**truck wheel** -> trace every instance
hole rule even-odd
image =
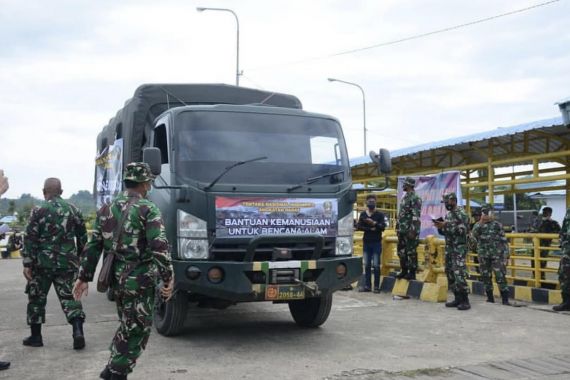
[[[303,300],[291,301],[289,303],[289,307],[291,314],[298,326],[305,327],[317,327],[323,324],[327,319],[330,313],[332,305],[332,293],[321,297],[309,298]]]
[[[183,328],[186,317],[188,304],[187,294],[184,292],[177,292],[166,304],[158,293],[158,286],[155,298],[155,305],[154,324],[157,330],[161,335],[168,336],[173,336],[179,334]]]
[[[108,301],[112,301],[111,302],[115,301],[115,297],[114,292],[110,286],[107,290],[106,294]]]

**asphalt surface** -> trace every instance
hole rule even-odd
[[[464,312],[446,308],[442,305],[414,300],[394,300],[390,294],[359,293],[350,291],[336,293],[331,316],[322,327],[315,329],[301,329],[295,325],[286,306],[267,303],[243,304],[222,311],[191,308],[182,336],[166,338],[153,331],[147,348],[130,379],[352,379],[518,378],[570,378],[570,356],[567,349],[570,339],[570,314],[546,312],[549,306],[510,307],[486,303],[482,297],[472,296],[472,309]],[[48,299],[47,322],[43,330],[44,348],[23,347],[21,340],[29,334],[25,316],[27,298],[23,292],[25,284],[20,260],[0,260],[0,360],[12,361],[11,369],[0,372],[0,379],[97,379],[108,358],[108,345],[118,325],[114,304],[108,301],[91,286],[91,292],[83,304],[88,318],[85,327],[87,346],[82,352],[72,350],[71,327],[66,322],[52,288]]]

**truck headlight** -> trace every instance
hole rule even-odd
[[[353,216],[351,212],[338,221],[338,235],[336,239],[336,244],[335,255],[352,255],[353,251],[353,241],[354,225]]]
[[[199,239],[183,238],[179,238],[179,254],[181,258],[188,259],[206,259],[208,256],[208,243],[207,239]]]
[[[178,231],[178,253],[180,258],[189,259],[204,259],[208,257],[207,222],[193,215],[178,209],[177,217]]]
[[[335,254],[338,255],[352,255],[353,251],[353,247],[352,243],[353,241],[352,236],[348,237],[340,237],[340,236],[336,238],[336,247]]]

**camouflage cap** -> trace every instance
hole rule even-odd
[[[479,216],[483,213],[482,212],[481,208],[472,208],[471,212],[471,216]]]
[[[143,162],[132,162],[127,165],[125,170],[124,177],[124,181],[131,181],[140,183],[154,180],[154,177],[148,164]]]
[[[492,204],[484,203],[481,206],[481,210],[483,213],[487,213],[492,210],[493,210],[493,206]]]
[[[414,179],[410,177],[406,177],[404,180],[403,185],[404,187],[407,186],[415,187],[416,182],[415,179]]]
[[[443,194],[442,198],[445,203],[447,201],[453,199],[457,200],[457,196],[455,192],[450,192],[452,193]]]

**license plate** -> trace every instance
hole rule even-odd
[[[304,299],[305,295],[304,288],[298,285],[267,285],[265,296],[266,300],[287,300]]]

